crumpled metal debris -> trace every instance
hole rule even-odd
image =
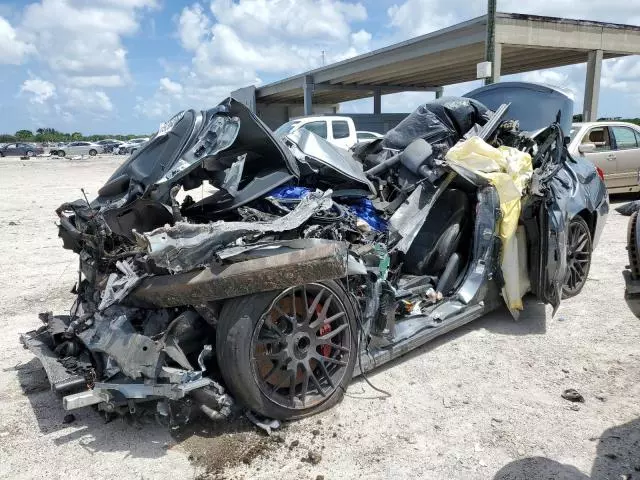
[[[275,419],[271,419],[257,415],[248,410],[245,413],[246,417],[255,425],[265,431],[267,435],[271,435],[272,431],[280,428],[281,425],[279,421]]]
[[[146,275],[141,276],[137,275],[130,261],[116,261],[116,267],[123,275],[113,273],[109,275],[106,286],[103,292],[101,301],[98,307],[98,311],[102,312],[111,305],[118,303],[128,295],[142,280]]]
[[[332,191],[327,190],[323,192],[313,192],[303,198],[291,212],[272,221],[244,222],[234,222],[218,221],[207,224],[194,224],[179,222],[171,227],[162,227],[141,235],[137,234],[137,239],[147,249],[149,258],[155,261],[156,265],[166,268],[173,272],[188,271],[208,263],[213,259],[215,251],[247,236],[292,230],[300,226],[316,213],[323,210],[328,210],[333,204],[331,197]]]

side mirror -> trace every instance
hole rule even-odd
[[[418,138],[410,143],[401,154],[401,161],[402,165],[416,174],[419,174],[419,169],[432,154],[433,153],[431,145],[425,140],[421,138]]]
[[[594,143],[583,143],[578,146],[578,151],[583,154],[595,152],[596,150],[596,144]]]

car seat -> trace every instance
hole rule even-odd
[[[434,205],[423,226],[406,254],[403,270],[413,275],[427,275],[439,277],[443,272],[453,254],[459,252],[464,259],[468,256],[466,251],[462,251],[461,241],[468,232],[468,227],[471,223],[471,215],[470,204],[467,194],[458,189],[451,189],[444,192]]]

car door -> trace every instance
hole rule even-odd
[[[13,144],[9,144],[5,147],[4,152],[3,152],[5,156],[14,156],[19,155],[18,148],[18,144],[14,143]]]
[[[581,154],[587,159],[603,171],[605,178],[605,183],[608,188],[622,186],[618,174],[616,153],[612,144],[610,132],[608,127],[602,125],[589,128],[583,135],[580,144],[595,144],[595,151]]]
[[[618,125],[614,125],[609,127],[613,137],[614,143],[617,167],[617,183],[623,187],[637,187],[640,183],[640,145],[638,141],[640,136],[640,132],[630,127]]]
[[[319,121],[313,121],[303,124],[302,127],[323,138],[329,140],[328,133],[327,121],[323,120]]]
[[[343,120],[331,120],[331,133],[332,143],[337,146],[344,149],[348,149],[351,145],[350,130],[348,121]]]

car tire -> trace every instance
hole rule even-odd
[[[226,301],[220,313],[216,337],[217,360],[225,383],[237,401],[245,407],[268,417],[282,420],[306,417],[330,408],[340,401],[351,379],[357,356],[358,347],[355,309],[343,287],[334,280],[310,284],[280,291],[274,291],[235,298]],[[307,313],[312,312],[307,320],[291,321],[293,316],[282,315],[274,319],[273,315],[282,303],[293,295],[294,301],[289,300],[289,305],[298,305],[298,312],[304,311],[301,292],[307,299]],[[279,338],[279,342],[259,337],[267,328],[272,335],[272,327],[285,332],[287,327],[275,327],[280,322],[294,329]],[[324,332],[326,320],[336,317],[336,312],[343,312],[335,322],[327,323],[329,330]],[[324,291],[325,303],[315,302],[318,291]],[[281,388],[277,387],[283,382],[283,377],[286,384]],[[325,335],[332,335],[331,339],[325,340]],[[279,355],[285,355],[280,359],[273,359]],[[305,336],[307,331],[316,333]],[[285,390],[286,394],[280,394],[279,390]],[[322,312],[313,313],[321,308]],[[293,307],[294,316],[297,307]],[[266,394],[275,385],[275,389]],[[336,361],[343,363],[337,366]],[[331,342],[332,347],[325,342]]]
[[[94,149],[90,149],[92,150],[88,150],[90,151],[88,152],[90,156],[95,156],[97,155],[97,151]]]
[[[592,241],[590,228],[584,219],[579,216],[575,216],[569,223],[567,230],[567,273],[562,290],[562,298],[567,299],[575,296],[579,294],[586,283],[590,268],[592,253]]]
[[[57,156],[61,157],[65,157],[65,152],[64,150],[60,150],[56,152],[57,154]]]
[[[34,156],[34,152],[31,150],[27,150],[25,153],[26,156],[28,157],[32,157]]]

